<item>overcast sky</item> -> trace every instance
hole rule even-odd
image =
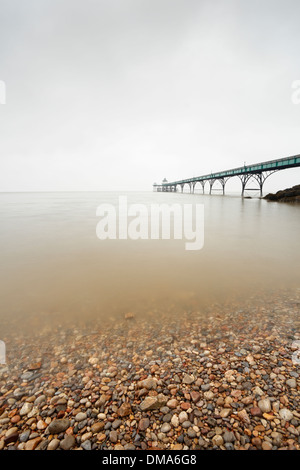
[[[0,0],[0,79],[6,84],[6,104],[0,104],[0,191],[140,189],[151,190],[153,181],[160,182],[165,176],[170,181],[266,160],[300,154],[300,105],[292,103],[293,82],[300,79],[300,0]],[[282,186],[300,182],[300,171],[288,170],[273,180]]]

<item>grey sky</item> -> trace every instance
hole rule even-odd
[[[6,105],[0,105],[0,191],[56,190],[151,189],[152,183],[166,177],[171,180],[204,174],[241,165],[300,153],[300,106],[292,103],[292,83],[300,78],[300,27],[300,0],[119,0],[0,0],[0,79],[6,83]],[[300,183],[300,171],[289,170],[270,178],[270,187]]]

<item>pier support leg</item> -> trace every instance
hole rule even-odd
[[[260,174],[258,179],[260,191],[260,197],[264,196],[263,195],[263,184],[264,182],[262,174]]]
[[[225,195],[225,186],[227,182],[230,178],[231,177],[225,177],[221,179],[222,189],[223,187],[223,195]]]
[[[261,173],[257,175],[256,174],[256,178],[259,184],[260,192],[260,196],[262,199],[263,195],[263,187],[264,183],[269,176],[270,176],[277,171],[279,171],[276,169],[274,170],[266,171]]]
[[[220,182],[222,186],[222,190],[224,196],[225,194],[225,185],[226,183],[224,179],[221,179]]]
[[[253,179],[254,180],[258,183],[260,195],[261,198],[263,195],[263,186],[265,179],[270,175],[265,175],[262,173],[254,173],[256,174],[251,174],[240,176],[240,177],[242,184],[242,197],[244,197],[244,193],[246,188],[246,186],[249,180]],[[249,190],[255,190],[255,188],[249,188]]]
[[[242,184],[242,190],[241,197],[244,197],[244,194],[247,182],[248,182],[251,176],[251,175],[246,174],[246,175],[239,176],[240,179]]]

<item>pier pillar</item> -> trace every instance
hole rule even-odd
[[[246,186],[250,179],[251,179],[255,180],[258,184],[258,188],[260,195],[260,197],[263,197],[263,186],[266,179],[277,170],[273,170],[275,171],[268,171],[264,172],[256,173],[240,176],[240,177],[242,184],[242,197],[244,197],[244,193],[246,189]],[[252,190],[255,191],[255,188],[248,188],[248,190]]]
[[[248,174],[244,175],[238,175],[241,181],[242,185],[242,191],[241,196],[244,197],[244,194],[247,182],[248,182],[251,176],[251,175]]]
[[[225,186],[229,178],[229,177],[225,178],[221,178],[220,181],[222,186],[223,194],[224,196],[225,194]]]
[[[258,176],[258,180],[260,191],[260,197],[264,196],[263,195],[263,184],[264,182],[262,174],[259,174]]]

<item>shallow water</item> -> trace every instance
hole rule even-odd
[[[174,305],[174,312],[181,312],[183,308],[200,309],[215,302],[229,302],[233,299],[240,299],[288,288],[300,288],[300,259],[299,246],[300,224],[300,206],[268,202],[260,199],[243,199],[235,195],[212,195],[139,192],[117,194],[112,192],[60,193],[0,193],[0,210],[1,224],[0,231],[1,255],[0,264],[0,318],[9,324],[10,318],[18,316],[25,320],[30,314],[50,319],[59,316],[61,320],[83,316],[104,316],[133,312],[137,315],[161,305]],[[100,218],[96,213],[99,204],[108,203],[117,206],[119,195],[127,196],[128,204],[141,203],[148,209],[155,203],[180,204],[204,205],[204,247],[199,251],[186,251],[184,240],[117,240],[99,240],[96,230]]]

